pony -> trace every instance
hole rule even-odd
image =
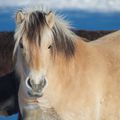
[[[72,32],[68,23],[51,11],[35,10],[25,10],[23,11],[18,11],[16,15],[16,24],[17,26],[15,34],[15,44],[14,51],[13,55],[16,56],[16,66],[15,68],[17,73],[20,78],[20,85],[18,95],[20,111],[23,119],[27,119],[40,120],[50,120],[48,119],[57,120],[110,120],[120,120],[120,76],[120,31],[118,31],[99,39],[94,41],[88,42],[83,41],[81,37],[79,37]]]
[[[14,44],[14,36],[13,38],[14,33],[13,31],[11,32],[0,32],[0,43],[1,41],[0,48],[0,66],[0,115],[2,115],[7,116],[12,115],[18,112],[19,110],[17,98],[18,97],[17,93],[18,95],[19,79],[18,77],[17,79],[15,73],[13,69],[14,69],[14,62],[12,61],[12,57],[11,57],[13,52]],[[72,29],[73,32],[79,36],[86,38],[86,39],[83,40],[89,41],[94,40],[100,37],[115,31],[92,31],[78,30],[74,30]],[[20,113],[19,115],[19,120],[20,118]],[[8,60],[9,58],[9,62]],[[4,49],[5,48],[7,49]],[[4,93],[6,94],[3,94]]]

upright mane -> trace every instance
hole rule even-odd
[[[58,52],[62,52],[65,53],[66,57],[73,56],[75,51],[75,46],[74,42],[75,38],[75,34],[70,30],[70,27],[68,23],[58,16],[56,16],[55,20],[55,24],[52,30],[54,41],[54,43],[55,47]]]
[[[23,34],[25,33],[29,41],[30,40],[31,42],[35,42],[40,44],[41,42],[41,38],[42,34],[46,34],[42,32],[44,31],[43,30],[46,26],[49,27],[47,24],[45,17],[45,15],[49,13],[41,11],[35,10],[37,11],[30,11],[32,12],[25,11],[24,13],[26,16],[25,20],[19,25],[17,27],[15,35],[15,40],[16,38],[18,42],[15,43],[17,43],[16,46],[22,38]],[[55,23],[52,29],[51,30],[52,35],[53,39],[52,48],[52,53],[60,52],[64,54],[66,57],[70,57],[74,55],[75,49],[75,45],[73,39],[75,39],[75,35],[70,29],[70,27],[68,23],[66,22],[60,17],[56,15],[55,16]]]

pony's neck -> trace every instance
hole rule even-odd
[[[48,76],[48,88],[50,85],[50,89],[54,92],[55,91],[56,93],[58,89],[58,92],[61,92],[63,87],[67,88],[68,84],[74,85],[74,83],[73,83],[76,76],[74,75],[79,75],[79,77],[82,73],[82,70],[84,66],[85,61],[86,63],[88,51],[86,47],[86,42],[83,41],[82,38],[79,38],[74,41],[75,43],[75,51],[74,56],[70,57],[71,58],[66,58],[62,53],[60,56],[60,54],[56,56],[52,64],[51,65],[49,72],[50,70],[50,72]]]

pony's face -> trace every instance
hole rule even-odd
[[[44,14],[36,11],[32,13],[26,14],[20,11],[20,12],[17,13],[16,17],[16,21],[18,26],[18,30],[16,33],[16,43],[17,48],[16,52],[17,56],[16,67],[17,70],[20,75],[21,79],[21,86],[22,84],[27,94],[32,97],[38,97],[42,96],[44,90],[47,83],[46,76],[49,68],[50,62],[51,52],[52,42],[52,38],[51,29],[54,23],[54,16],[51,12],[47,14]],[[19,34],[21,35],[19,38]],[[18,40],[18,44],[17,42]]]

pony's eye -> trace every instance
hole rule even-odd
[[[19,44],[21,49],[23,49],[23,44],[20,42]]]
[[[53,46],[51,45],[49,45],[48,48],[49,49]]]

